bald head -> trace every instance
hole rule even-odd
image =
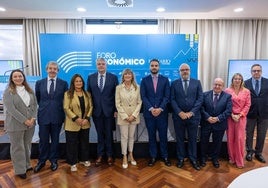
[[[222,78],[215,78],[214,80],[213,87],[213,91],[218,94],[221,93],[224,87],[224,82]]]

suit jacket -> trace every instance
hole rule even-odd
[[[176,119],[180,118],[178,115],[181,111],[186,112],[193,112],[194,114],[193,120],[194,119],[199,121],[201,117],[200,109],[202,105],[203,100],[203,96],[202,87],[200,81],[195,79],[190,78],[189,84],[187,92],[187,97],[185,94],[182,83],[181,79],[179,78],[172,82],[171,87],[171,105],[173,109],[173,118]]]
[[[261,80],[261,86],[260,91],[258,97],[255,93],[252,83],[252,78],[249,79],[245,81],[245,87],[250,90],[251,96],[251,105],[247,118],[254,119],[258,117],[259,117],[262,119],[268,119],[268,79],[262,77]]]
[[[105,117],[112,117],[114,116],[114,112],[116,112],[115,101],[115,91],[117,84],[118,86],[118,81],[117,77],[113,74],[106,72],[105,84],[103,89],[101,92],[98,86],[98,74],[97,72],[88,76],[87,84],[87,88],[90,93],[91,93],[93,102],[93,116],[97,117],[101,116],[102,112],[104,113]]]
[[[3,98],[5,113],[6,113],[5,118],[5,130],[10,131],[8,132],[28,130],[27,129],[29,128],[23,123],[28,119],[32,118],[36,118],[37,112],[37,102],[35,97],[34,94],[29,93],[30,97],[30,105],[28,106],[27,107],[21,98],[18,94],[12,94],[9,90],[9,88],[7,88],[4,93],[4,97]]]
[[[61,79],[57,78],[56,81],[56,86],[54,94],[52,98],[49,95],[47,89],[47,78],[46,78],[39,80],[36,82],[35,89],[36,96],[39,107],[38,108],[38,124],[41,125],[47,125],[51,123],[54,124],[62,124],[64,120],[65,116],[64,109],[63,111],[63,106],[64,92],[68,90],[68,86],[67,82]]]
[[[123,120],[125,119],[131,115],[132,115],[136,118],[133,124],[139,124],[140,122],[140,111],[142,103],[140,93],[140,89],[139,85],[135,91],[135,89],[133,85],[131,85],[131,87],[130,91],[126,91],[125,86],[124,84],[121,84],[116,87],[116,107],[118,112],[117,121],[118,125],[126,125],[130,124],[126,121]]]
[[[85,109],[85,113],[83,117],[82,118],[82,113],[79,99],[77,94],[75,92],[72,99],[70,99],[67,92],[65,92],[64,97],[64,110],[66,115],[65,120],[64,127],[65,125],[65,130],[70,131],[78,131],[81,129],[85,129],[90,128],[90,118],[92,115],[93,106],[92,103],[92,99],[90,93],[87,92],[87,93],[89,97],[88,97],[84,94]],[[84,119],[88,119],[88,123],[82,127],[72,120],[72,118],[74,118],[77,117]]]
[[[160,115],[167,115],[168,113],[167,105],[169,101],[170,97],[170,86],[168,78],[163,76],[159,74],[158,77],[157,88],[155,93],[154,90],[153,82],[151,74],[142,79],[140,88],[141,90],[141,96],[143,104],[143,116],[146,117],[154,117],[149,110],[149,109],[153,107],[156,108],[162,108],[163,110]]]
[[[212,125],[213,129],[216,130],[225,130],[227,127],[227,118],[231,115],[232,111],[232,104],[231,95],[223,91],[221,93],[218,99],[217,105],[214,108],[213,101],[213,90],[209,90],[211,91],[204,92],[203,99],[203,104],[201,108],[201,112],[202,116],[201,126],[208,126]],[[206,120],[210,117],[218,117],[219,120],[220,121],[213,124],[211,124]]]

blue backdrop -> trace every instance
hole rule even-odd
[[[115,73],[119,77],[119,81],[121,81],[121,74],[124,68],[131,68],[135,73],[137,82],[140,83],[141,79],[149,73],[149,62],[152,58],[156,58],[160,60],[160,73],[168,77],[170,82],[179,77],[178,70],[179,65],[183,63],[188,63],[191,68],[191,76],[197,79],[198,55],[198,35],[183,34],[157,35],[103,35],[81,34],[40,34],[40,49],[42,77],[47,77],[45,67],[47,63],[52,60],[58,62],[60,67],[59,77],[69,82],[72,76],[76,73],[78,73],[82,75],[86,81],[88,75],[96,71],[96,65],[95,60],[100,57],[105,58],[108,64],[108,71]]]

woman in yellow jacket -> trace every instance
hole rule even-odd
[[[140,122],[140,111],[142,103],[140,93],[140,87],[136,84],[133,72],[129,69],[125,69],[122,74],[122,82],[116,88],[116,107],[118,112],[117,117],[117,123],[120,127],[121,139],[121,148],[123,156],[123,160],[122,167],[127,169],[128,165],[127,152],[128,149],[129,155],[129,160],[132,165],[136,165],[136,161],[134,160],[133,153],[134,139],[134,135],[136,127]]]
[[[67,149],[66,150],[67,161],[71,166],[71,171],[77,171],[77,167],[76,165],[79,161],[87,167],[90,166],[89,155],[89,139],[90,117],[91,117],[93,108],[91,94],[83,89],[85,85],[83,78],[78,74],[76,74],[71,78],[70,89],[64,93],[64,110],[66,114],[64,128],[65,126],[65,132]]]

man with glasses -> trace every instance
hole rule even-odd
[[[251,73],[252,77],[245,81],[245,87],[249,89],[251,93],[251,106],[249,112],[247,116],[246,135],[246,146],[247,150],[246,161],[252,161],[253,154],[255,154],[255,158],[262,163],[266,162],[262,154],[267,129],[268,125],[268,79],[263,77],[262,76],[262,66],[259,64],[254,64],[251,68]],[[257,127],[257,134],[255,150],[253,148],[253,139],[255,127]]]
[[[180,64],[179,70],[181,78],[178,79],[172,82],[171,87],[171,105],[173,109],[173,117],[174,127],[176,135],[177,147],[177,156],[178,160],[177,167],[182,168],[184,164],[184,159],[186,156],[185,145],[184,141],[185,137],[185,131],[187,131],[188,137],[188,157],[194,169],[200,170],[200,166],[197,162],[197,137],[198,127],[200,122],[201,116],[200,109],[202,105],[203,100],[203,96],[202,87],[200,81],[192,78],[190,78],[190,67],[187,63]]]

